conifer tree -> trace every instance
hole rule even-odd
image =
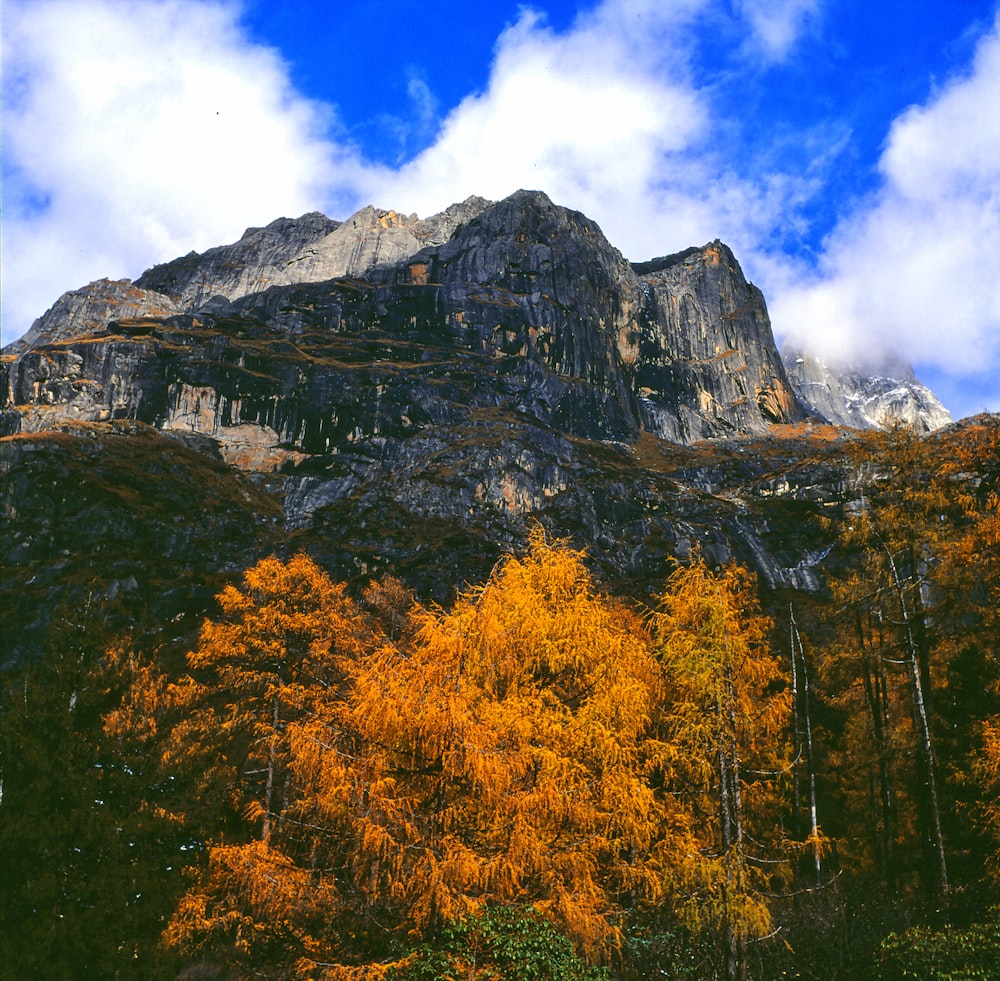
[[[759,613],[748,574],[734,565],[714,574],[700,556],[671,575],[653,620],[657,647],[671,691],[664,719],[665,735],[675,757],[676,790],[694,807],[704,864],[701,883],[685,909],[687,924],[695,929],[716,931],[721,938],[724,977],[737,980],[747,977],[747,942],[769,934],[771,917],[764,887],[787,857],[782,840],[775,840],[783,780],[792,768],[786,733],[790,719],[790,693],[778,661],[768,649],[769,621]]]
[[[898,846],[908,832],[902,804],[907,797],[915,804],[914,817],[921,846],[923,890],[946,908],[951,890],[943,818],[945,806],[934,716],[933,692],[940,685],[933,622],[926,609],[931,595],[933,568],[938,561],[951,503],[939,478],[929,445],[907,429],[900,428],[872,436],[859,443],[855,456],[855,496],[840,539],[851,570],[835,586],[835,595],[843,611],[847,638],[839,671],[857,664],[863,682],[869,727],[858,734],[849,752],[864,755],[864,743],[869,737],[877,758],[881,822],[881,856],[891,895],[899,870]],[[899,774],[905,759],[916,763],[911,773]]]
[[[184,895],[165,932],[164,944],[189,956],[234,963],[249,959],[260,976],[296,976],[338,956],[339,940],[330,923],[341,907],[332,853],[339,844],[324,828],[311,827],[300,819],[307,790],[297,778],[296,749],[303,730],[323,729],[341,691],[343,661],[358,657],[373,637],[356,604],[310,558],[299,554],[285,563],[276,558],[265,559],[245,573],[243,588],[227,587],[218,597],[223,617],[203,624],[197,648],[187,656],[191,674],[168,687],[173,719],[160,745],[162,764],[186,789],[180,803],[193,809],[175,817],[202,827],[208,845],[200,881]]]
[[[354,844],[350,861],[358,904],[425,933],[475,910],[483,901],[531,902],[592,956],[617,944],[619,912],[637,904],[663,901],[672,875],[691,852],[687,817],[672,798],[653,792],[648,777],[662,762],[660,745],[648,737],[663,697],[661,675],[640,620],[623,606],[598,594],[579,553],[561,544],[549,545],[536,531],[526,556],[503,560],[485,586],[462,596],[450,612],[414,610],[413,642],[404,649],[388,644],[361,660],[350,676],[349,723],[356,736],[356,753],[328,752],[319,757],[326,824],[348,823]]]

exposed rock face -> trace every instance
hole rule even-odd
[[[769,423],[790,422],[803,418],[774,343],[763,294],[748,282],[729,248],[717,240],[702,248],[632,266],[641,278],[645,301],[643,327],[636,364],[643,424],[648,431],[679,443],[730,433],[764,433]]]
[[[455,583],[482,579],[504,548],[517,546],[533,520],[586,546],[602,574],[637,593],[662,584],[669,558],[699,547],[715,562],[733,556],[754,566],[770,587],[816,589],[825,546],[818,509],[837,496],[845,478],[838,442],[816,444],[793,425],[806,415],[793,396],[774,344],[762,297],[721,242],[633,267],[607,241],[595,223],[536,192],[520,192],[494,205],[474,198],[423,222],[368,208],[340,225],[316,214],[250,231],[238,243],[156,267],[120,293],[165,309],[109,303],[95,315],[54,314],[26,348],[3,356],[0,492],[5,527],[1,597],[12,603],[32,576],[41,584],[3,650],[4,659],[24,657],[60,597],[60,581],[69,560],[76,584],[92,578],[111,590],[105,567],[113,557],[114,581],[134,582],[159,620],[175,616],[180,599],[155,599],[163,573],[201,548],[214,549],[206,576],[243,565],[266,550],[308,548],[338,577],[358,581],[391,569],[426,596],[447,602]],[[138,552],[118,537],[118,491],[135,490],[153,504],[138,509],[131,536],[146,543]],[[51,530],[29,501],[33,486],[62,484]],[[71,505],[69,487],[87,477],[98,488],[83,511]],[[193,537],[183,530],[185,498],[199,511]],[[160,454],[156,484],[139,477]],[[191,489],[200,482],[219,491],[210,500]],[[136,473],[127,459],[130,439],[136,439]],[[213,513],[229,531],[213,538]],[[714,437],[711,448],[679,445]],[[772,438],[773,425],[793,435]]]
[[[249,228],[238,242],[191,255],[151,268],[137,280],[137,286],[170,295],[184,311],[197,309],[216,296],[231,300],[277,285],[320,281],[349,276],[362,276],[372,268],[406,259],[429,242],[436,245],[446,240],[460,223],[469,219],[489,204],[485,199],[474,197],[426,220],[368,206],[341,223],[314,212],[295,220],[282,218],[263,228]]]
[[[258,426],[269,447],[235,455],[284,462],[271,448],[280,444],[293,453],[332,452],[350,432],[358,439],[381,435],[389,417],[406,418],[411,431],[427,420],[455,416],[435,373],[451,378],[451,366],[471,357],[478,379],[461,404],[516,410],[573,435],[596,439],[635,439],[643,429],[682,442],[721,435],[764,432],[771,422],[792,422],[803,415],[790,394],[759,291],[747,284],[732,253],[720,243],[633,269],[587,217],[555,205],[539,192],[520,192],[495,205],[473,198],[424,223],[368,208],[339,226],[316,214],[250,231],[238,243],[154,268],[138,280],[140,293],[186,309],[205,301],[192,317],[121,318],[97,325],[78,344],[39,345],[10,366],[10,401],[20,407],[17,421],[8,414],[5,431],[38,428],[61,406],[66,419],[98,421],[127,416],[168,429],[204,426],[205,409],[192,409],[190,392],[198,390],[197,403],[215,403],[221,421],[212,435],[246,444],[247,426]],[[360,372],[355,365],[362,351],[373,365]],[[335,268],[340,278],[314,283]],[[376,377],[377,398],[365,387]]]
[[[782,353],[790,381],[800,401],[814,415],[832,424],[860,428],[886,428],[899,422],[922,432],[930,432],[952,422],[950,414],[928,388],[919,382],[910,366],[891,360],[874,365],[829,362],[810,355],[793,345],[786,345]]]
[[[180,306],[163,293],[136,285],[127,280],[114,281],[101,279],[82,288],[63,294],[50,309],[37,319],[24,335],[5,349],[5,353],[14,354],[26,351],[40,343],[50,343],[103,331],[109,321],[120,318],[155,317],[167,317],[181,311]]]

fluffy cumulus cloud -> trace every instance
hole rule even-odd
[[[346,174],[353,163],[349,153],[326,140],[332,110],[307,101],[291,89],[284,65],[274,51],[248,43],[240,30],[238,9],[231,4],[180,0],[140,3],[123,0],[7,0],[4,11],[4,335],[18,334],[63,291],[101,276],[137,275],[150,262],[237,238],[246,225],[314,208],[338,172]]]
[[[969,73],[945,83],[925,105],[911,107],[893,122],[879,166],[882,186],[842,219],[826,240],[818,270],[796,271],[776,290],[771,303],[775,323],[813,348],[835,356],[883,348],[948,373],[968,376],[971,384],[984,371],[994,377],[1000,354],[1000,115],[994,110],[1000,103],[1000,19],[980,42]]]
[[[583,211],[598,222],[610,239],[631,258],[644,258],[722,237],[739,249],[768,238],[781,220],[791,221],[798,202],[809,194],[810,180],[777,171],[753,180],[733,169],[723,150],[712,91],[699,86],[691,59],[697,45],[696,32],[706,19],[719,16],[719,4],[704,0],[665,4],[636,0],[610,0],[579,16],[570,30],[556,34],[538,13],[528,10],[500,36],[487,88],[463,101],[445,120],[432,146],[397,170],[370,175],[369,197],[426,215],[472,193],[498,199],[521,187],[545,190],[557,202]],[[781,44],[790,44],[796,18],[788,15]]]
[[[407,206],[424,213],[440,209],[456,198],[475,193],[500,199],[520,187],[542,188],[560,202],[587,210],[613,214],[654,184],[664,159],[684,154],[701,139],[708,113],[695,91],[669,80],[658,80],[643,64],[632,62],[622,34],[601,33],[595,21],[561,36],[550,31],[538,15],[528,11],[500,37],[487,91],[467,98],[446,119],[435,144],[397,172],[381,176],[371,193],[390,200],[406,199]]]

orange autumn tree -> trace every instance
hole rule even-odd
[[[773,878],[789,855],[786,843],[775,840],[782,800],[781,782],[791,770],[791,756],[787,736],[791,710],[790,693],[782,669],[767,647],[770,622],[760,614],[750,575],[734,564],[716,573],[699,556],[671,576],[652,621],[658,651],[670,686],[670,698],[662,720],[674,762],[673,790],[694,809],[703,862],[699,880],[681,911],[684,919],[695,931],[720,936],[722,974],[729,979],[746,977],[747,941],[767,935],[772,926],[766,893],[773,889]]]
[[[687,896],[713,889],[717,856],[708,847],[700,798],[681,783],[700,765],[679,729],[663,722],[678,712],[648,630],[636,613],[597,591],[579,552],[535,533],[524,556],[504,559],[484,586],[461,595],[450,612],[413,606],[388,638],[307,558],[265,560],[220,595],[222,617],[205,623],[185,677],[170,683],[145,671],[135,672],[136,689],[113,721],[123,730],[132,718],[180,790],[175,819],[205,830],[204,863],[165,930],[164,943],[182,956],[264,977],[347,978],[384,966],[403,945],[434,938],[440,928],[490,905],[533,906],[593,960],[612,954],[636,911],[683,907]],[[398,620],[406,598],[396,589],[371,607]],[[153,729],[141,721],[151,700],[166,706]]]
[[[832,705],[846,716],[842,732],[834,734],[833,777],[839,787],[844,845],[841,854],[849,868],[882,881],[887,899],[901,893],[920,896],[946,911],[949,903],[951,850],[945,834],[950,807],[941,756],[941,727],[936,723],[935,700],[945,694],[949,657],[941,630],[939,568],[957,502],[952,488],[940,477],[939,455],[930,441],[901,426],[886,432],[865,434],[851,448],[855,499],[847,503],[838,534],[837,557],[830,588],[835,605],[834,634],[820,665],[821,682]]]
[[[230,585],[218,597],[223,617],[203,624],[197,648],[188,655],[189,675],[168,687],[173,723],[160,746],[163,767],[187,787],[184,799],[196,813],[177,816],[211,830],[201,879],[184,895],[164,934],[165,945],[186,955],[237,962],[248,958],[262,977],[273,964],[276,976],[288,976],[293,969],[308,974],[317,962],[337,956],[340,947],[329,921],[342,905],[332,867],[339,842],[300,821],[305,789],[296,778],[294,754],[299,728],[329,717],[342,683],[341,660],[359,657],[375,638],[355,604],[310,558],[299,554],[285,563],[276,558],[265,559],[246,572],[242,590]]]
[[[414,609],[413,642],[402,648],[387,643],[349,668],[350,686],[340,725],[354,734],[352,747],[324,751],[334,734],[310,733],[301,746],[302,773],[311,772],[316,792],[315,823],[350,828],[349,858],[355,903],[372,917],[423,935],[490,902],[530,902],[593,957],[617,944],[622,910],[664,899],[677,872],[695,852],[687,815],[671,797],[653,791],[648,777],[663,761],[663,748],[651,735],[664,697],[661,673],[641,621],[623,606],[597,593],[580,553],[560,543],[550,544],[536,531],[525,557],[504,559],[485,586],[462,595],[450,612]]]
[[[944,596],[943,604],[949,617],[945,641],[953,665],[971,662],[976,668],[967,684],[974,702],[973,746],[964,748],[969,758],[973,809],[986,834],[990,850],[985,867],[995,883],[1000,884],[1000,714],[995,712],[1000,696],[1000,509],[1000,418],[984,416],[968,422],[961,439],[955,441],[942,469],[952,498],[961,510],[956,532],[941,550],[941,566],[937,578]],[[983,687],[992,697],[984,697]]]

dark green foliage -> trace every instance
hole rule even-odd
[[[502,978],[506,981],[607,981],[611,977],[604,968],[589,967],[576,954],[570,941],[530,908],[487,905],[479,912],[443,929],[435,941],[418,948],[407,967],[394,970],[390,975],[393,981],[435,981],[442,978]]]
[[[925,927],[916,927],[899,934],[890,934],[882,943],[877,954],[877,969],[872,975],[880,981],[982,981],[997,981],[1000,977],[1000,908],[994,908],[986,922],[963,929],[946,929],[936,930]]]
[[[0,691],[0,863],[3,895],[0,904],[0,976],[13,979],[153,978],[159,976],[149,957],[164,917],[176,901],[185,852],[154,822],[137,814],[139,773],[122,763],[103,741],[101,718],[116,696],[101,666],[101,648],[106,639],[95,603],[78,610],[62,609],[52,626],[43,656],[18,671],[3,675]]]
[[[676,981],[700,981],[717,976],[715,961],[719,947],[719,937],[708,935],[700,938],[661,915],[649,918],[650,922],[644,925],[637,924],[627,931],[624,941],[618,973],[620,977],[629,981],[641,981],[653,977],[664,977]]]

